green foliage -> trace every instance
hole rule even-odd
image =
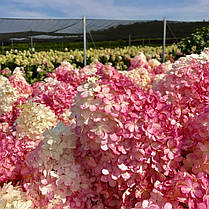
[[[204,27],[196,29],[194,33],[191,34],[191,36],[181,40],[178,44],[178,46],[183,54],[200,53],[205,47],[209,47],[209,25],[208,27]]]

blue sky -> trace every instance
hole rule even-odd
[[[129,19],[144,20],[163,19],[164,16],[166,16],[168,20],[177,20],[194,21],[198,20],[202,21],[204,19],[208,21],[209,19],[209,0],[0,0],[0,17],[10,17],[33,18],[80,18],[84,15],[88,18],[116,19]]]

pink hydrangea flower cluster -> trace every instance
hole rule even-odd
[[[5,68],[5,69],[0,70],[0,74],[6,76],[12,75],[10,74],[12,73],[11,70],[9,68]]]
[[[1,96],[0,109],[2,110],[0,114],[0,146],[1,148],[0,153],[1,175],[0,182],[15,181],[20,180],[20,171],[22,167],[25,157],[26,153],[32,150],[32,146],[27,146],[30,144],[30,140],[26,139],[21,140],[17,140],[16,129],[16,121],[20,114],[21,110],[19,106],[23,105],[27,100],[32,91],[31,92],[32,87],[28,84],[23,76],[23,73],[17,68],[9,79],[5,77],[1,76],[0,78],[1,82],[1,88],[0,92]]]
[[[20,69],[22,68],[16,67],[9,79],[10,82],[16,90],[17,90],[21,97],[27,97],[31,95],[33,90],[32,86],[28,83],[27,82],[24,77],[23,70]]]
[[[20,171],[22,170],[24,163],[26,154],[31,151],[35,149],[38,144],[38,141],[34,141],[35,139],[31,137],[30,129],[34,127],[29,127],[31,123],[36,122],[34,118],[29,117],[30,121],[27,125],[26,132],[24,132],[24,137],[19,138],[20,131],[18,127],[18,121],[20,120],[22,112],[21,111],[23,110],[17,107],[21,104],[23,108],[22,104],[26,102],[24,98],[15,104],[12,111],[7,113],[0,116],[0,148],[1,146],[0,155],[0,162],[1,168],[0,175],[1,173],[0,182],[13,181],[17,181],[21,179]],[[41,118],[35,126],[40,127],[41,123]],[[42,133],[39,131],[38,136]],[[36,130],[33,130],[33,134],[34,132]],[[23,125],[21,129],[22,131]]]
[[[201,112],[202,108],[208,104],[209,97],[208,93],[209,89],[209,63],[202,63],[195,60],[189,66],[185,67],[177,68],[173,68],[170,72],[166,74],[163,78],[153,85],[153,89],[160,91],[163,95],[167,95],[169,100],[178,108],[179,116],[181,124],[187,123],[190,117],[194,117]]]
[[[158,60],[154,59],[149,59],[148,61],[143,53],[139,53],[138,55],[134,57],[131,61],[131,64],[128,70],[129,71],[121,71],[122,75],[123,74],[132,80],[136,85],[145,90],[150,89],[152,86],[152,84],[157,74],[159,74],[165,72],[167,69],[167,65],[161,64],[160,63]]]
[[[91,69],[92,69],[91,67],[88,71],[89,67],[85,67],[86,71],[84,69],[80,69],[74,68],[73,67],[70,63],[66,62],[63,62],[54,72],[54,74],[57,80],[69,84],[75,88],[75,89],[84,82],[86,81],[89,74],[88,72],[92,72]]]
[[[154,71],[155,75],[161,74],[165,74],[169,72],[172,68],[172,64],[168,61],[164,63],[162,63],[158,65],[153,68],[153,73]]]
[[[66,83],[52,78],[48,78],[45,82],[38,82],[34,84],[33,89],[33,101],[43,104],[50,108],[56,115],[59,119],[63,118],[63,120],[70,123],[70,120],[68,116],[70,113],[66,116],[68,118],[65,118],[65,112],[67,115],[67,111],[71,112],[71,106],[74,100],[76,93],[77,92],[75,88],[69,84]]]
[[[31,86],[25,81],[21,69],[17,68],[9,79],[0,76],[0,112],[0,182],[2,186],[0,190],[0,207],[6,208],[71,209],[179,209],[187,208],[192,209],[209,209],[209,96],[209,50],[205,49],[200,55],[191,55],[180,59],[172,64],[160,64],[154,61],[147,61],[142,53],[133,59],[128,73],[121,73],[111,66],[99,63],[80,69],[74,69],[71,64],[64,62],[43,82],[39,82]],[[152,82],[155,76],[154,85]]]
[[[202,112],[196,117],[192,119],[184,130],[184,135],[185,141],[184,139],[185,154],[186,156],[184,160],[184,165],[187,171],[197,176],[203,174],[208,175],[209,173],[209,120],[209,106],[206,106]]]
[[[134,69],[143,67],[144,68],[151,70],[151,67],[147,61],[146,56],[141,52],[139,52],[137,56],[136,56],[132,59],[131,60],[131,64],[129,68],[129,70],[133,70]]]
[[[70,120],[71,106],[74,101],[75,96],[77,93],[77,87],[85,81],[91,76],[96,75],[97,69],[94,65],[88,66],[82,69],[77,69],[73,68],[71,64],[67,62],[63,62],[55,71],[52,75],[45,80],[45,82],[38,82],[33,85],[33,100],[39,103],[45,104],[47,106],[52,110],[53,110],[57,117],[62,120],[65,124],[69,124],[73,121]]]
[[[24,158],[24,156],[27,150],[25,146],[23,141],[21,141],[17,140],[15,136],[11,135],[8,135],[5,133],[0,132],[0,179],[1,182],[5,182],[8,180],[15,180],[19,178],[20,178],[20,172],[21,168]]]
[[[6,113],[11,112],[17,101],[18,103],[18,100],[25,100],[22,98],[28,98],[32,93],[33,89],[31,85],[26,82],[28,81],[25,80],[23,72],[20,68],[16,68],[13,72],[9,79],[3,76],[0,76],[0,101],[0,115]]]
[[[102,187],[101,196],[105,206],[111,208],[122,206],[129,208],[133,207],[143,193],[150,193],[154,187],[155,181],[174,177],[182,159],[180,149],[182,138],[178,131],[178,127],[171,110],[173,107],[159,93],[145,92],[132,83],[128,78],[122,75],[115,70],[104,66],[102,70],[103,74],[100,79],[92,77],[78,89],[79,93],[76,97],[76,102],[72,109],[72,117],[75,117],[76,125],[75,132],[79,137],[80,142],[76,150],[78,155],[77,159],[82,164],[84,168],[94,176]],[[133,201],[129,202],[130,197]],[[115,194],[113,197],[111,193]],[[103,195],[104,191],[106,195]]]

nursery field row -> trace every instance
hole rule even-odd
[[[83,50],[68,50],[67,48],[65,52],[51,50],[47,52],[45,51],[38,52],[34,51],[19,51],[15,50],[7,51],[5,55],[0,55],[0,69],[7,72],[12,71],[17,67],[23,67],[25,72],[26,80],[31,83],[42,80],[46,77],[46,73],[51,72],[57,67],[64,61],[71,63],[74,67],[78,68],[82,68],[84,63],[83,58]],[[111,65],[118,70],[126,70],[129,68],[132,58],[136,56],[139,52],[143,52],[148,60],[154,58],[161,62],[162,56],[162,47],[141,47],[133,46],[131,47],[118,48],[110,49],[111,48],[103,49],[91,49],[87,50],[87,64],[90,64],[98,62],[105,64]],[[166,60],[174,61],[178,57],[182,55],[176,45],[166,47]]]

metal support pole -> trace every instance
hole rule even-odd
[[[33,54],[33,39],[31,35],[31,54]]]
[[[2,40],[2,53],[4,53],[4,42]]]
[[[166,40],[166,17],[164,17],[163,22],[164,27],[163,28],[163,52],[162,56],[163,54],[162,59],[163,64],[165,61],[165,54]]]
[[[31,35],[31,51],[33,47],[33,39]]]
[[[129,46],[131,46],[131,34],[129,34]]]
[[[11,39],[12,49],[14,48],[13,39]]]
[[[83,34],[84,48],[84,66],[86,66],[86,18],[87,17],[83,16]]]

